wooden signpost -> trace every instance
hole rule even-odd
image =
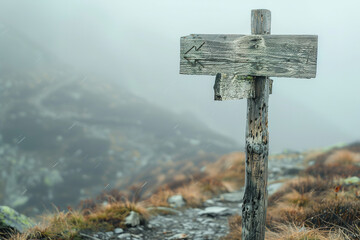
[[[195,34],[180,38],[180,73],[192,75],[216,75],[214,88],[215,94],[215,100],[222,100],[247,98],[246,151],[246,170],[245,191],[242,210],[242,240],[263,240],[265,236],[265,225],[267,202],[268,156],[269,149],[268,118],[268,101],[272,86],[272,81],[267,77],[312,78],[316,77],[317,53],[317,35],[270,35],[271,27],[271,11],[263,9],[258,9],[251,12],[251,35],[211,35]]]

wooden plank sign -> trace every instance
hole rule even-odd
[[[312,35],[270,35],[271,29],[271,14],[269,10],[263,9],[258,9],[251,12],[251,35],[216,35],[194,34],[180,38],[180,73],[194,75],[216,75],[214,90],[214,100],[226,100],[247,98],[246,145],[245,150],[246,154],[245,187],[242,210],[242,240],[264,240],[267,202],[268,155],[269,151],[268,114],[269,95],[272,90],[272,81],[268,77],[312,78],[316,77],[318,36]]]
[[[298,78],[313,78],[316,76],[317,50],[318,37],[315,35],[205,35],[194,34],[180,38],[180,74],[203,75],[215,75],[219,73],[258,76],[287,77]]]

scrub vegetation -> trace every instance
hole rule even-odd
[[[268,198],[268,202],[266,239],[271,240],[296,240],[313,239],[320,240],[324,239],[335,240],[360,239],[360,154],[360,144],[353,144],[343,149],[333,150],[322,153],[313,154],[309,155],[305,162],[309,165],[300,173],[298,178],[289,181],[280,189]],[[223,240],[241,239],[241,216],[236,216],[229,219],[229,224],[231,228],[231,232]]]
[[[297,178],[289,180],[279,189],[269,197],[268,204],[266,228],[266,240],[321,240],[325,239],[337,240],[360,239],[360,170],[360,144],[354,144],[343,148],[330,150],[320,153],[306,154],[305,167],[299,174]],[[22,234],[12,234],[12,239],[79,239],[84,234],[96,231],[111,231],[118,227],[126,229],[125,219],[131,211],[137,212],[141,217],[141,224],[145,225],[151,214],[172,214],[171,207],[167,201],[170,196],[181,195],[184,199],[187,207],[202,207],[204,201],[225,192],[230,192],[240,188],[244,185],[245,157],[243,153],[232,153],[222,157],[214,163],[209,163],[190,179],[184,173],[182,178],[173,174],[173,180],[159,187],[152,195],[144,198],[141,194],[141,187],[131,186],[134,193],[131,198],[124,193],[114,190],[102,194],[95,199],[89,199],[82,202],[77,210],[59,211],[55,213],[42,216],[42,223]],[[231,216],[229,220],[230,232],[223,240],[241,240],[241,216]],[[157,207],[163,207],[158,211],[153,211]]]

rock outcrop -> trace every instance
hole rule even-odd
[[[0,225],[1,233],[11,233],[15,231],[16,232],[22,233],[29,228],[34,226],[35,225],[33,221],[24,215],[18,213],[18,212],[11,208],[7,206],[0,206]]]

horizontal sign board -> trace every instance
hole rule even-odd
[[[180,73],[194,75],[215,75],[219,73],[234,74],[248,76],[263,76],[280,77],[303,78],[314,78],[316,73],[318,36],[314,35],[211,35],[207,34],[203,35],[193,35],[182,37],[180,41]]]

